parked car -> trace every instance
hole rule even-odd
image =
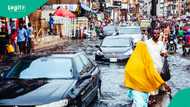
[[[103,41],[100,46],[95,46],[99,49],[98,50],[95,54],[95,60],[98,61],[102,61],[117,62],[124,61],[128,59],[133,51],[134,46],[133,39],[125,36],[108,36],[103,39]]]
[[[102,35],[100,35],[100,39],[102,39],[106,37],[107,36],[111,36],[115,33],[117,32],[117,27],[114,25],[110,24],[110,25],[105,26],[103,29]]]
[[[9,70],[5,72],[1,73],[0,90],[0,106],[17,107],[85,107],[89,105],[93,101],[98,98],[98,89],[100,89],[101,83],[100,75],[100,71],[97,65],[93,62],[82,52],[78,53],[79,52],[67,52],[63,53],[56,53],[47,55],[43,55],[29,56],[22,58],[16,62],[16,64]]]
[[[143,35],[142,35],[140,26],[129,26],[125,25],[123,26],[119,26],[118,30],[119,28],[119,35],[127,36],[128,37],[132,37],[134,41],[135,42],[136,42],[143,39]]]

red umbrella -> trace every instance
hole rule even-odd
[[[55,12],[55,16],[61,16],[71,18],[75,18],[76,16],[71,12],[67,10],[59,8],[59,10],[58,8]]]

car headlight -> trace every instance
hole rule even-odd
[[[99,49],[96,53],[98,55],[103,55],[103,51],[102,53]]]
[[[130,49],[123,54],[125,55],[131,55],[133,51],[134,50]]]
[[[40,105],[35,106],[37,107],[64,107],[68,105],[68,99],[63,99],[65,100],[62,100],[54,102],[48,104]]]

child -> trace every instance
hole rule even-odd
[[[7,60],[12,59],[15,53],[15,50],[12,44],[11,45],[11,40],[9,38],[9,41],[7,45],[6,46],[6,50]]]

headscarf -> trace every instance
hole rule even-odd
[[[125,67],[124,85],[125,87],[133,89],[138,91],[145,92],[151,92],[159,88],[164,82],[156,68],[155,69],[154,63],[149,53],[146,45],[145,42],[139,41],[137,44],[135,49],[127,63]]]

